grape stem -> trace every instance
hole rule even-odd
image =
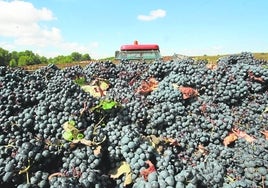
[[[94,125],[93,131],[93,135],[96,135],[97,133],[97,131],[96,131],[98,127],[104,119],[106,116],[105,114],[99,121],[98,123]]]
[[[27,183],[28,185],[30,183],[29,178],[29,172],[28,172],[30,168],[30,160],[28,160],[28,166],[25,168],[19,171],[19,175],[20,174],[26,173],[26,177]]]
[[[266,177],[262,176],[262,188],[265,188],[265,178]]]
[[[0,147],[12,148],[16,148],[17,147],[12,144],[8,144],[6,145],[0,145]]]
[[[80,119],[82,115],[86,112],[87,108],[87,103],[85,101],[83,104],[83,107],[80,111]]]
[[[227,175],[226,176],[230,181],[231,182],[236,182],[234,181],[236,180],[231,177]]]
[[[51,174],[48,178],[49,182],[53,177],[58,176],[65,177],[65,175],[64,174],[60,172],[58,172]]]

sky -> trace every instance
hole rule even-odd
[[[10,51],[19,51],[30,50],[40,55],[48,57],[54,57],[58,55],[69,55],[73,52],[78,52],[82,54],[88,53],[94,59],[106,58],[114,56],[115,51],[120,49],[120,46],[124,44],[132,44],[135,39],[141,44],[159,44],[160,51],[163,56],[177,54],[192,56],[195,55],[216,55],[231,54],[245,52],[268,52],[268,0],[167,0],[163,1],[159,0],[137,0],[133,1],[127,0],[26,0],[0,0],[0,47]]]

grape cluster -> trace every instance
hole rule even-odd
[[[157,61],[150,63],[130,61],[125,60],[118,64],[110,62],[92,62],[84,68],[77,66],[60,69],[54,65],[49,65],[31,73],[19,68],[0,67],[0,187],[82,187],[101,187],[105,188],[136,187],[188,187],[268,187],[268,143],[267,139],[268,105],[268,75],[267,62],[255,59],[251,53],[242,53],[235,55],[227,56],[218,60],[217,66],[211,69],[202,61],[196,61],[190,58],[177,59],[165,62]],[[77,79],[90,85],[97,79],[106,81],[109,86],[105,95],[95,97],[82,89]],[[140,87],[152,77],[156,80],[158,86],[144,93],[137,92]],[[79,133],[82,138],[77,139],[66,137],[66,122],[72,122],[71,135]],[[117,106],[106,109],[99,106],[106,100],[116,102]],[[224,140],[234,133],[238,134],[234,140],[224,145]],[[194,96],[185,97],[185,93],[181,88],[197,92]],[[126,166],[119,168],[123,161]]]
[[[112,80],[116,78],[118,73],[118,70],[116,69],[116,65],[109,61],[104,61],[106,62],[93,62],[89,64],[82,70],[82,74],[84,74],[89,82],[95,79],[96,78],[100,78]]]

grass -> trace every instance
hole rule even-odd
[[[209,63],[214,64],[216,64],[218,59],[225,56],[226,55],[219,55],[209,56],[206,55],[202,56],[190,56],[195,60],[205,60]]]
[[[262,59],[268,61],[268,53],[253,53],[255,58],[258,59]]]

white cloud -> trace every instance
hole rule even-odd
[[[15,45],[26,45],[24,46],[31,45],[41,46],[54,45],[62,41],[62,37],[59,29],[55,27],[50,28],[45,26],[41,26],[40,21],[51,21],[56,19],[51,11],[46,8],[36,9],[31,3],[23,1],[19,1],[15,0],[10,2],[6,1],[0,1],[0,36],[5,37],[12,38]]]
[[[51,11],[46,8],[36,9],[32,4],[28,2],[15,0],[10,2],[1,0],[0,3],[0,19],[2,23],[2,21],[9,22],[13,22],[11,23],[17,22],[23,24],[25,24],[42,20],[47,21],[55,19]]]
[[[151,21],[156,19],[165,17],[166,15],[166,11],[162,9],[156,9],[158,10],[154,10],[150,11],[149,15],[138,15],[138,17],[136,17],[140,20],[145,21]]]
[[[73,42],[68,42],[63,39],[60,28],[54,27],[49,27],[46,23],[56,20],[56,17],[54,16],[52,11],[46,8],[36,8],[33,4],[29,2],[16,0],[12,1],[6,1],[0,0],[0,35],[2,42],[0,43],[3,47],[7,47],[8,50],[12,50],[23,49],[32,50],[37,53],[48,57],[52,57],[58,55],[66,55],[72,52],[76,51],[82,53],[89,53],[91,56],[92,51],[96,50],[99,46],[97,42],[93,42],[90,44],[83,45]]]

